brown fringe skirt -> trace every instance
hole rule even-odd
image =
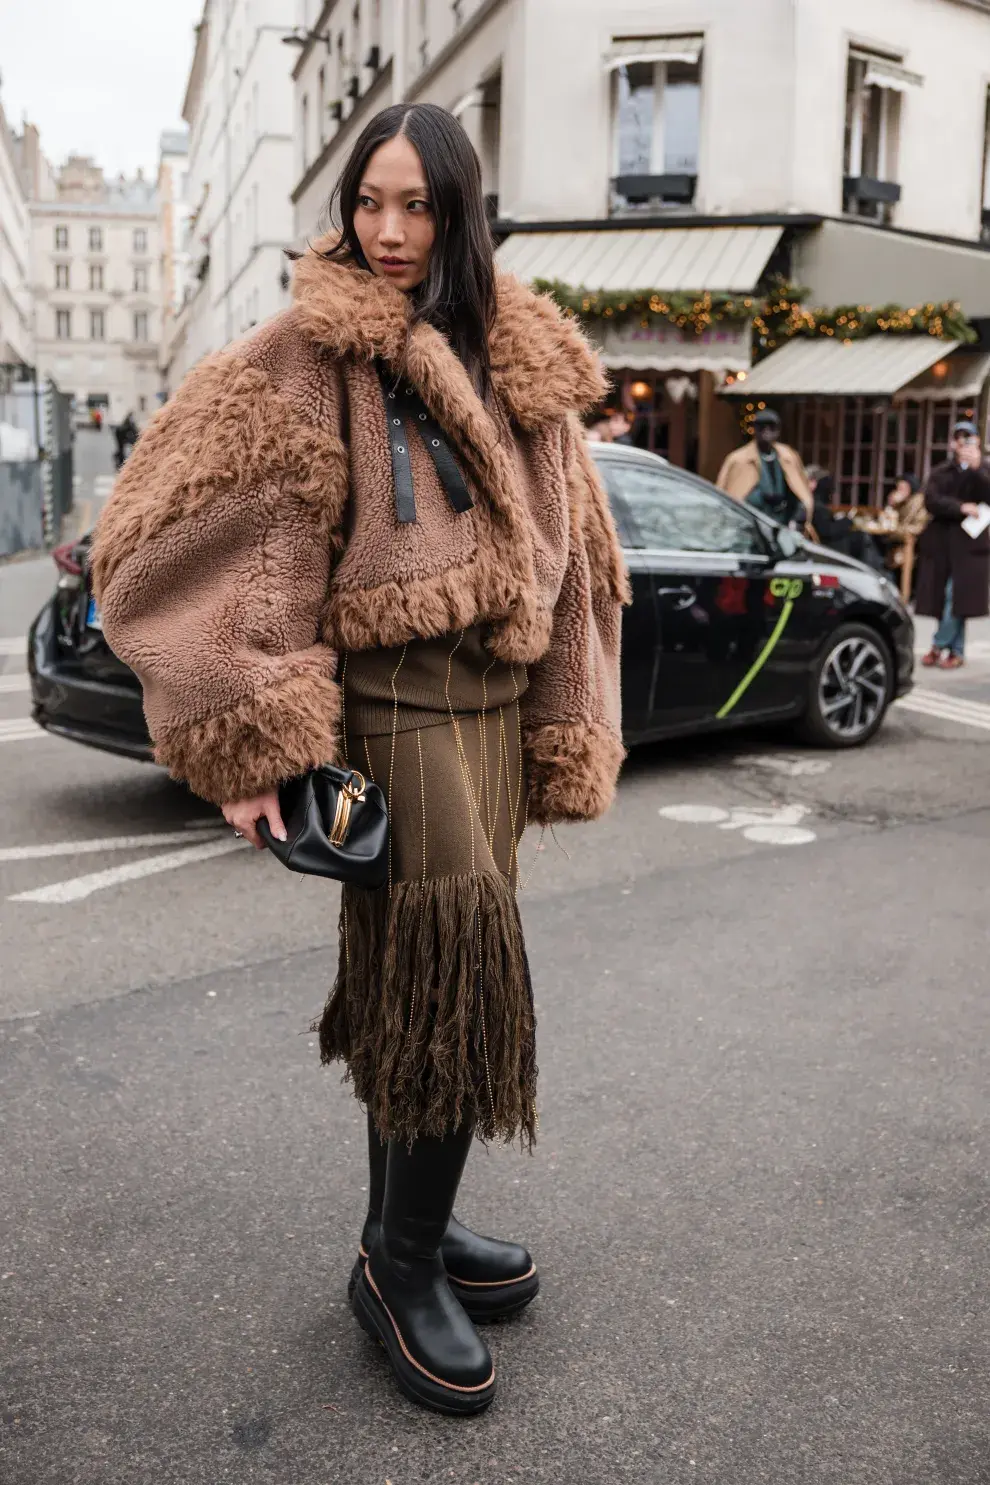
[[[339,973],[318,1027],[323,1062],[343,1060],[357,1097],[369,1110],[383,1139],[443,1134],[468,1120],[483,1139],[520,1139],[532,1145],[536,1134],[535,1016],[531,981],[516,900],[519,842],[526,819],[518,698],[526,679],[518,667],[507,703],[469,713],[454,709],[466,696],[464,681],[444,713],[423,708],[423,649],[419,647],[407,672],[409,705],[403,701],[403,667],[412,646],[396,651],[390,732],[361,730],[382,727],[382,708],[353,679],[362,657],[350,655],[344,673],[345,731],[348,762],[384,788],[391,812],[389,885],[375,892],[345,886],[342,893]],[[425,643],[427,666],[439,659],[449,679],[464,635]],[[490,664],[493,695],[506,694]],[[382,652],[376,652],[373,664],[380,675]]]

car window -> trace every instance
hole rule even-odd
[[[764,555],[766,550],[755,522],[749,514],[718,494],[679,476],[675,470],[659,466],[655,468],[629,461],[602,460],[605,477],[615,504],[627,512],[626,526],[632,528],[634,545],[640,548],[671,549],[721,554]]]

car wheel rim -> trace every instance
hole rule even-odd
[[[863,735],[874,725],[886,704],[889,684],[888,662],[878,643],[862,636],[854,636],[841,641],[828,655],[820,675],[818,700],[821,715],[828,729],[839,738],[852,739]]]

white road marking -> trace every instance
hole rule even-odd
[[[30,680],[27,672],[21,672],[8,675],[0,675],[0,694],[10,694],[30,691]]]
[[[661,807],[659,813],[663,818],[681,823],[704,824],[713,824],[730,819],[729,812],[719,807],[703,805],[684,804]]]
[[[897,705],[907,710],[931,716],[960,725],[969,726],[983,730],[990,730],[990,705],[928,688],[916,688],[898,701]]]
[[[52,735],[47,733],[29,718],[19,718],[14,720],[0,722],[0,744],[11,742],[18,742],[36,739]]]
[[[223,855],[250,846],[247,841],[231,838],[225,838],[89,874],[10,896],[9,901],[62,905],[83,899],[95,892],[135,880]]]
[[[714,806],[686,804],[663,807],[659,810],[660,817],[681,823],[712,824],[723,830],[739,830],[743,837],[755,843],[781,845],[799,845],[813,842],[817,837],[814,831],[801,826],[801,822],[811,813],[810,807],[799,804],[763,807],[736,807],[729,810]]]
[[[216,822],[207,822],[202,828],[198,822],[188,822],[187,827],[179,831],[152,833],[130,836],[111,837],[23,846],[0,848],[0,863],[114,851],[130,850],[179,844],[189,841],[188,828],[219,830]]]
[[[732,758],[733,765],[740,767],[756,767],[788,777],[814,776],[824,774],[832,767],[832,762],[822,759],[793,757],[777,754],[766,755],[742,754]]]
[[[0,638],[0,655],[12,655],[25,653],[27,646],[27,639],[25,635],[22,637],[16,637]]]

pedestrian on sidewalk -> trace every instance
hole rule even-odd
[[[932,470],[925,491],[925,505],[932,520],[920,537],[916,606],[917,615],[940,619],[930,649],[921,664],[954,671],[964,664],[966,619],[990,615],[990,528],[985,527],[976,537],[968,534],[962,525],[967,518],[978,516],[981,503],[990,505],[990,466],[984,457],[976,425],[964,419],[953,427],[950,458]]]
[[[260,819],[284,840],[277,786],[330,760],[363,771],[387,793],[391,827],[389,884],[377,892],[343,885],[340,967],[319,1028],[323,1061],[341,1059],[368,1114],[370,1199],[352,1282],[355,1314],[385,1349],[400,1386],[412,1399],[444,1413],[477,1412],[493,1400],[495,1379],[489,1352],[471,1321],[512,1315],[533,1299],[540,1281],[522,1246],[477,1236],[451,1215],[472,1138],[533,1141],[536,1134],[535,1020],[530,976],[515,897],[523,824],[595,819],[610,806],[621,761],[618,668],[620,610],[628,586],[608,504],[582,437],[580,417],[600,402],[606,388],[599,363],[572,320],[494,267],[478,160],[461,125],[435,105],[396,105],[370,120],[345,166],[333,203],[341,225],[297,261],[294,307],[196,368],[138,441],[97,528],[93,564],[105,631],[115,651],[140,674],[156,757],[258,847]]]
[[[773,409],[763,409],[755,415],[753,439],[726,456],[717,478],[717,486],[737,501],[750,504],[782,525],[802,528],[812,521],[814,506],[813,496],[801,457],[795,450],[781,441],[782,424],[779,415]]]

